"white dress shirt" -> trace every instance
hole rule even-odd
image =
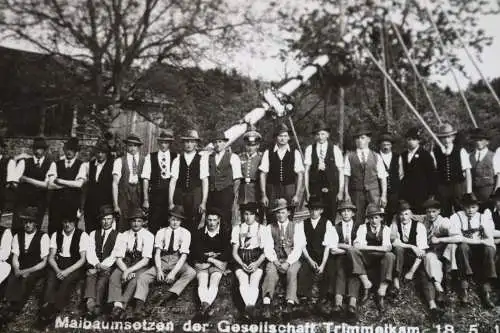
[[[294,152],[295,156],[294,161],[294,172],[297,173],[304,172],[304,167],[300,153],[296,149]],[[270,163],[269,158],[269,150],[266,150],[263,154],[260,166],[259,165],[259,170],[265,173],[269,173],[269,167]],[[279,159],[282,160],[287,151],[292,152],[290,147],[288,144],[279,150],[277,145],[275,145],[272,152],[277,152]]]
[[[171,177],[177,179],[179,178],[180,160],[180,156],[184,156],[185,159],[188,166],[190,166],[196,154],[200,154],[201,158],[200,159],[200,180],[208,177],[209,173],[208,158],[207,154],[199,153],[195,151],[194,152],[188,153],[185,152],[175,158],[172,164],[171,173]]]
[[[115,263],[116,259],[116,246],[118,239],[118,234],[113,248],[113,249],[109,256],[105,258],[100,262],[97,255],[95,239],[96,235],[94,234],[98,231],[101,232],[103,230],[99,229],[91,232],[89,238],[89,248],[87,252],[87,260],[90,265],[95,266],[99,263],[101,263],[103,266],[110,267]],[[104,236],[102,244],[103,248],[109,236],[109,235],[114,228],[109,228],[111,229],[104,230]]]
[[[302,251],[306,244],[306,239],[303,227],[303,223],[295,223],[294,237],[293,244],[293,248],[288,257],[286,261],[290,264],[292,264],[296,262],[300,259]],[[271,262],[278,260],[278,258],[274,246],[274,241],[271,230],[271,225],[267,225],[266,228],[264,244],[264,253],[267,259]],[[289,223],[293,223],[288,221],[282,223],[280,228],[284,228],[285,231]]]
[[[140,153],[133,155],[127,152],[126,155],[127,162],[129,171],[129,178],[128,183],[133,184],[137,184],[139,180]],[[117,175],[118,176],[118,180],[120,180],[122,175],[122,158],[117,158],[114,162],[112,173],[113,175]],[[133,170],[133,163],[134,157],[137,164],[137,174],[134,175]]]
[[[45,257],[49,254],[50,240],[48,235],[44,233],[41,238],[40,243],[40,259],[44,258]],[[19,256],[21,252],[20,251],[18,236],[17,234],[13,236],[12,247],[12,254],[18,255]],[[34,232],[30,234],[25,233],[25,237],[24,250],[28,250],[31,243],[34,237],[36,232]]]
[[[190,254],[191,235],[189,231],[183,227],[179,227],[174,230],[170,227],[164,227],[157,231],[155,238],[155,248],[167,251],[170,245],[171,233],[174,232],[173,247],[173,252],[178,252],[182,254]]]
[[[376,165],[377,177],[380,179],[387,178],[388,174],[385,168],[384,163],[382,159],[379,154],[373,152],[375,156],[376,160]],[[357,148],[356,153],[358,157],[361,162],[366,162],[371,151],[368,149],[358,149]],[[348,154],[347,153],[345,158],[344,165],[344,175],[349,176],[351,176],[351,166],[349,160]]]
[[[469,219],[464,211],[460,211],[454,214],[450,217],[450,221],[452,224],[456,223],[460,225],[461,233],[462,235],[464,231],[469,230],[469,224],[471,229],[476,229],[482,226],[485,232],[490,235],[493,235],[493,231],[495,230],[494,223],[489,209],[486,209],[483,214],[478,212],[469,220]],[[471,238],[477,240],[481,239],[480,231],[475,231],[471,236]],[[494,247],[493,237],[491,237],[492,244],[488,244]]]
[[[0,245],[0,262],[2,261],[6,261],[9,257],[11,252],[12,246],[13,237],[10,229],[8,228],[4,230],[1,240]]]
[[[57,244],[57,232],[53,233],[50,240],[50,248],[52,249],[61,250],[57,252],[59,252],[60,256],[68,258],[71,257],[70,248],[71,242],[76,229],[74,229],[68,236],[64,231],[62,232],[63,236],[62,249],[58,249]],[[86,251],[88,250],[89,242],[89,237],[86,232],[82,232],[81,237],[79,243],[79,252]]]
[[[425,217],[424,221],[428,226],[428,239],[435,237],[446,237],[453,236],[461,234],[461,227],[458,220],[451,221],[447,218],[443,217],[439,215],[434,222],[427,221],[427,217]]]
[[[333,150],[335,162],[337,169],[342,170],[344,167],[344,160],[343,155],[341,151],[338,146],[334,144],[333,146]],[[307,145],[304,155],[304,165],[309,165],[309,167],[312,163],[312,150],[313,145],[309,145],[308,147]],[[321,155],[321,151],[322,151],[326,152],[328,148],[328,143],[326,142],[322,144],[318,143],[316,145],[316,152],[319,159]]]
[[[15,159],[9,159],[8,163],[7,164],[7,176],[6,181],[9,182],[19,182],[19,177],[20,179],[21,174],[19,174],[17,169],[16,162],[13,160]],[[4,158],[2,157],[4,156],[0,154],[0,159]]]
[[[171,172],[170,168],[171,164],[171,155],[169,150],[164,152],[159,149],[157,156],[157,158],[160,170],[160,177],[163,179],[167,179],[171,177]],[[151,180],[151,154],[148,154],[145,159],[142,171],[141,178]],[[161,168],[162,164],[165,164],[165,169]],[[166,159],[163,163],[162,159]]]
[[[413,223],[417,223],[416,232],[416,245],[419,249],[424,250],[429,248],[427,240],[427,231],[424,224],[420,222],[414,220]],[[393,222],[391,226],[391,233],[397,240],[401,240],[405,242],[409,242],[410,233],[412,224],[411,222],[407,223],[401,223],[402,234],[403,232],[402,238],[400,237],[398,228],[396,222]]]
[[[356,234],[356,237],[353,244],[356,245],[367,246],[367,242],[366,238],[367,232],[367,225],[368,224],[364,223],[359,226],[359,227]],[[376,232],[377,235],[381,229],[379,228],[383,228],[382,235],[382,246],[386,246],[391,247],[391,230],[388,226],[382,225],[380,225]]]
[[[232,228],[231,239],[231,244],[238,244],[240,249],[247,249],[264,248],[264,240],[266,227],[255,222],[250,225],[246,223],[241,223],[240,225],[236,225]]]
[[[152,258],[154,242],[154,235],[146,229],[142,228],[137,232],[137,248],[141,253],[143,258]],[[121,258],[125,257],[127,251],[133,251],[135,242],[135,233],[131,228],[118,236],[116,251],[116,257]]]

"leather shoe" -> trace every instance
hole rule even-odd
[[[385,299],[385,297],[381,295],[377,295],[376,299],[376,303],[378,307],[380,312],[385,312],[386,308]]]
[[[483,304],[486,309],[491,309],[495,308],[495,304],[491,301],[490,293],[489,291],[485,291],[483,295]]]
[[[355,306],[349,305],[347,309],[347,318],[351,319],[352,320],[357,320],[358,315],[357,310]]]
[[[332,313],[333,316],[337,317],[341,315],[344,310],[342,306],[337,304],[338,305],[334,305],[334,306],[331,313]]]
[[[460,295],[459,299],[461,304],[464,305],[466,305],[470,304],[469,297],[468,298],[468,293],[467,289],[462,289]]]
[[[369,297],[370,289],[366,288],[363,289],[361,300],[360,298],[361,303],[366,303],[364,302],[368,301]]]

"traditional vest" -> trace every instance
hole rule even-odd
[[[158,159],[158,152],[154,152],[150,154],[151,170],[150,183],[149,181],[150,186],[150,190],[155,190],[159,188],[165,180],[161,177],[161,168]],[[177,156],[177,154],[170,151],[169,150],[170,158],[170,169],[172,165],[172,164],[174,160]]]
[[[123,187],[129,183],[129,178],[131,170],[130,170],[128,165],[127,156],[129,154],[125,154],[125,155],[121,157],[122,161],[122,165],[121,176],[119,183],[119,187]],[[144,163],[144,156],[140,155],[139,154],[139,158],[137,162],[137,174],[138,182],[139,186],[141,184],[140,179]]]
[[[285,231],[285,235],[283,239],[281,238],[280,229],[278,222],[271,224],[271,234],[273,238],[274,244],[274,248],[277,255],[278,259],[286,259],[293,249],[294,245],[294,240],[295,224],[289,220],[287,228]]]
[[[258,172],[259,172],[258,168],[261,162],[262,156],[262,152],[258,152],[250,158],[247,153],[241,153],[239,156],[241,161],[241,165],[242,173],[244,180],[244,182],[252,183],[258,181]]]
[[[321,216],[315,229],[313,229],[310,218],[306,219],[303,223],[304,223],[304,231],[306,236],[307,242],[306,248],[309,254],[316,262],[321,261],[323,256],[324,248],[323,242],[326,231],[326,223],[328,219],[322,216]]]
[[[381,225],[378,234],[373,233],[371,230],[370,224],[366,223],[367,232],[366,235],[366,239],[367,245],[372,246],[381,246],[383,241],[383,235],[384,225]]]
[[[399,222],[396,223],[401,242],[408,244],[410,244],[416,246],[417,226],[418,222],[413,220],[409,223],[411,223],[410,232],[408,239],[409,240],[405,242],[403,239],[403,234],[401,222],[397,221]]]
[[[312,148],[311,155],[311,166],[309,170],[309,175],[310,183],[321,182],[327,181],[329,185],[338,188],[338,170],[336,166],[336,162],[333,147],[333,143],[328,142],[325,158],[324,156],[325,170],[318,170],[319,158],[317,151],[317,143],[314,143],[311,148]]]
[[[288,185],[295,184],[296,179],[296,175],[294,171],[295,157],[295,150],[287,150],[282,160],[280,160],[276,150],[276,152],[269,150],[269,171],[267,179],[267,183],[274,185]]]
[[[177,182],[177,186],[185,191],[189,191],[194,188],[201,187],[200,172],[200,161],[201,157],[197,152],[190,165],[188,166],[183,153],[180,155],[179,172],[179,178]]]
[[[39,230],[37,230],[28,248],[29,249],[25,249],[25,232],[20,232],[17,234],[18,238],[19,248],[20,252],[19,257],[19,261],[20,269],[24,269],[32,267],[36,265],[42,261],[40,257],[41,253],[40,245],[41,247],[41,239],[44,233]]]
[[[89,175],[87,185],[87,200],[91,200],[99,203],[99,205],[106,204],[104,203],[112,204],[112,187],[113,177],[112,173],[113,165],[113,161],[108,158],[102,168],[97,181],[96,182],[96,178],[97,166],[95,165],[95,161],[91,161],[89,168]],[[95,200],[99,198],[102,200]]]
[[[377,157],[375,153],[370,150],[367,156],[367,160],[365,164],[361,163],[361,162],[356,151],[348,153],[349,162],[351,167],[351,175],[349,179],[349,187],[353,190],[359,191],[368,190],[373,190],[379,188],[378,178],[376,164],[377,166]]]
[[[494,153],[491,151],[489,149],[484,157],[481,161],[476,161],[476,152],[470,154],[470,160],[472,167],[471,174],[472,172],[472,179],[474,187],[482,187],[494,185],[495,181],[495,175],[493,167],[493,161]]]
[[[460,153],[460,149],[455,145],[450,155],[445,155],[439,147],[434,148],[434,155],[436,159],[437,170],[439,177],[438,181],[443,184],[461,182],[465,179],[463,175]]]
[[[344,236],[343,231],[342,222],[340,222],[335,225],[335,226],[339,239],[339,243],[346,244],[347,244],[346,240]],[[351,243],[352,245],[354,241],[356,236],[357,229],[353,220],[353,226],[351,232]]]
[[[110,256],[112,252],[115,245],[116,240],[118,233],[116,230],[112,230],[109,234],[103,247],[103,243],[102,228],[95,230],[95,245],[97,257],[101,263],[105,258]]]
[[[385,165],[385,162],[384,165],[388,174],[387,183],[387,192],[390,193],[394,193],[398,191],[400,183],[399,170],[399,154],[393,153],[392,152],[392,156],[391,161],[389,166]]]
[[[73,236],[71,241],[70,248],[70,253],[71,259],[75,262],[79,260],[80,259],[79,248],[79,244],[82,233],[81,229],[75,228]],[[57,232],[56,236],[57,252],[59,256],[62,250],[63,240],[63,231],[62,230]]]
[[[233,184],[233,174],[231,165],[230,161],[231,157],[231,152],[225,151],[223,156],[220,161],[218,165],[216,165],[215,157],[215,153],[212,153],[209,157],[209,191],[219,191]]]

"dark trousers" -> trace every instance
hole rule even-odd
[[[319,288],[319,299],[326,299],[330,291],[334,281],[332,271],[332,264],[329,259],[325,268],[325,269],[321,275],[317,275],[313,270],[307,260],[302,260],[302,264],[298,273],[298,296],[310,297],[309,298],[313,296],[313,284],[317,284]],[[321,260],[317,263],[320,264]]]
[[[365,222],[365,216],[366,206],[371,203],[378,204],[380,200],[380,190],[377,188],[370,190],[351,190],[349,191],[352,201],[356,207],[355,225],[358,226]]]
[[[168,226],[168,222],[169,206],[168,202],[169,194],[169,180],[164,180],[166,181],[162,181],[162,186],[151,190],[149,194],[149,199],[150,203],[148,228],[151,233],[155,234],[160,229],[164,227]]]
[[[330,256],[329,261],[331,261],[333,268],[335,283],[335,295],[340,295],[349,297],[358,298],[359,296],[360,282],[358,276],[352,274],[353,268],[352,262],[350,256],[346,254],[338,254],[340,255]]]
[[[16,277],[12,271],[7,281],[7,286],[5,295],[5,299],[12,304],[14,311],[21,311],[28,299],[31,291],[33,290],[36,284],[41,278],[45,276],[46,271],[43,269],[32,273],[24,279],[22,276]]]
[[[411,249],[403,248],[399,246],[393,246],[392,250],[396,257],[395,262],[395,269],[394,276],[400,278],[404,270],[405,269],[411,267],[417,258],[415,254]],[[433,285],[426,273],[424,263],[424,258],[422,261],[415,274],[416,281],[418,286],[421,290],[426,301],[428,302],[435,299],[435,290]]]
[[[441,204],[441,215],[444,217],[449,217],[455,212],[459,211],[461,208],[461,204],[460,202],[464,192],[463,183],[462,182],[458,183],[439,184],[437,187],[437,199]]]
[[[85,286],[85,290],[84,297],[85,299],[89,298],[93,298],[97,305],[102,305],[105,298],[108,287],[110,275],[111,275],[111,269],[106,270],[100,270],[93,274],[91,274],[87,271]]]
[[[59,280],[55,271],[50,266],[47,270],[47,278],[45,288],[44,303],[53,304],[56,310],[60,311],[66,306],[71,298],[71,293],[77,281],[83,277],[83,271],[81,268],[71,273],[62,280]],[[56,261],[60,269],[64,269],[71,266],[75,261],[70,258],[58,258]]]
[[[232,211],[234,199],[234,195],[233,186],[230,186],[220,190],[209,191],[208,196],[207,203],[207,207],[212,207],[216,208],[221,211],[223,215],[221,221],[221,227],[227,231],[231,231],[232,225]]]
[[[129,214],[135,210],[142,207],[142,198],[141,187],[140,183],[134,184],[124,183],[120,183],[118,187],[118,204],[121,212],[117,227],[118,231],[123,232],[129,229],[129,225],[128,220]]]
[[[201,219],[201,214],[199,214],[199,205],[201,204],[202,196],[202,190],[201,186],[187,191],[177,188],[174,194],[174,204],[183,206],[186,218],[183,226],[189,230],[192,233],[197,230],[199,224]]]
[[[476,272],[478,281],[482,284],[484,288],[488,289],[490,288],[489,283],[493,279],[497,278],[495,258],[496,254],[496,248],[494,247],[481,244],[476,245],[472,245],[464,243],[460,243],[457,249],[457,253],[456,253],[459,276],[462,288],[468,288],[468,279]]]
[[[347,254],[352,263],[352,274],[359,276],[362,275],[368,274],[368,270],[372,269],[378,273],[379,281],[382,282],[388,282],[392,281],[395,261],[395,255],[391,252],[362,251],[357,249],[351,248],[353,249],[348,250]]]
[[[385,224],[389,226],[391,225],[393,217],[397,212],[398,208],[399,194],[398,192],[392,192],[388,193],[387,200],[387,204],[385,208]],[[416,214],[418,214],[417,212],[413,210],[413,205],[412,208],[412,212]]]

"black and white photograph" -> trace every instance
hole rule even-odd
[[[393,333],[500,333],[500,0],[0,0],[0,332]]]

